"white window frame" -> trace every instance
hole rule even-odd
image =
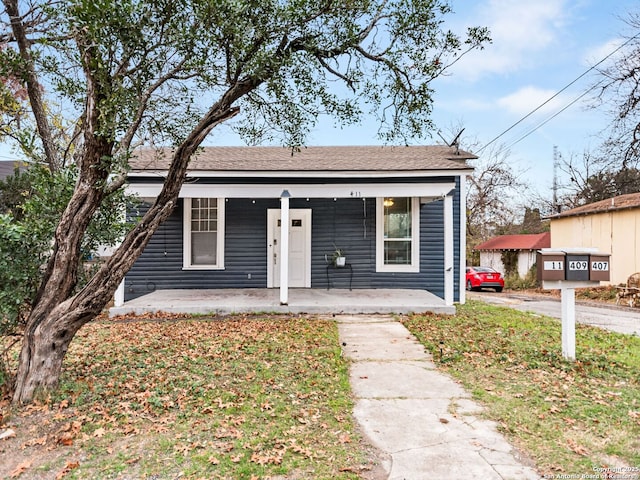
[[[209,198],[215,198],[217,202],[217,248],[216,255],[217,263],[208,265],[193,265],[191,262],[191,247],[192,243],[191,236],[191,228],[192,198],[184,198],[183,215],[183,270],[220,270],[224,269],[224,252],[225,224],[225,205],[226,203],[224,198],[210,197]]]
[[[384,264],[384,212],[383,197],[376,198],[376,272],[395,272],[418,273],[420,270],[420,239],[419,235],[420,229],[420,204],[418,196],[411,198],[411,260],[411,264],[404,265],[392,264]]]

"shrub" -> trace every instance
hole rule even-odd
[[[7,352],[21,337],[21,332],[42,279],[42,274],[49,257],[57,223],[72,194],[77,176],[76,166],[70,166],[53,173],[41,165],[33,164],[24,172],[17,172],[0,183],[0,392],[9,388],[10,376],[7,370]],[[94,255],[99,247],[115,244],[128,227],[124,220],[125,195],[120,193],[106,199],[94,217],[83,241],[82,250],[85,254],[85,261]],[[86,281],[85,268],[79,270],[79,288]]]
[[[539,287],[539,283],[537,279],[537,265],[534,263],[527,273],[527,275],[523,278],[520,277],[516,271],[505,276],[505,288],[516,290],[535,289]]]

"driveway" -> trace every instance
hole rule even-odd
[[[633,308],[600,303],[576,301],[576,321],[582,323],[621,333],[640,336],[640,308]],[[539,296],[531,296],[515,293],[496,293],[492,291],[483,291],[479,292],[466,292],[467,298],[493,304],[510,307],[521,311],[530,312],[561,319],[561,303],[559,299]]]

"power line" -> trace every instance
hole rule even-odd
[[[540,123],[534,127],[532,129],[516,140],[508,145],[505,149],[509,149],[510,148],[524,139],[530,135],[563,112],[572,106],[589,93],[594,87],[592,87],[584,92],[572,101],[557,112]]]
[[[522,118],[494,138],[474,153],[478,154],[525,120],[543,107],[574,84],[632,41],[640,36],[640,33],[638,33],[619,46],[568,84]],[[595,86],[589,88],[577,98],[551,117],[537,126],[525,135],[514,142],[510,146],[514,145],[529,135],[559,114],[577,102],[577,101],[595,88]]]

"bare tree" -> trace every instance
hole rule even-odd
[[[474,173],[469,178],[467,186],[467,235],[468,257],[470,259],[473,247],[493,236],[510,232],[510,227],[518,224],[518,212],[523,211],[523,198],[522,194],[526,189],[526,185],[522,178],[523,173],[512,163],[510,151],[499,144],[485,151],[475,165]]]
[[[389,142],[424,136],[431,128],[432,91],[429,84],[466,53],[488,41],[486,29],[470,28],[463,39],[442,27],[450,8],[446,1],[390,0],[336,2],[263,0],[80,2],[2,0],[5,10],[0,13],[0,41],[6,46],[0,65],[12,52],[11,64],[27,87],[31,110],[40,143],[42,159],[53,170],[71,158],[79,172],[75,190],[55,230],[51,256],[27,321],[13,399],[15,403],[31,402],[38,392],[56,388],[67,348],[79,329],[100,313],[159,225],[175,207],[191,156],[215,127],[236,117],[244,134],[254,139],[278,134],[287,145],[300,145],[321,114],[330,114],[343,123],[355,122],[367,112],[377,116],[381,124],[379,135]],[[117,250],[83,288],[76,292],[81,241],[91,219],[105,199],[124,186],[128,159],[136,145],[150,140],[173,147],[170,167],[161,192],[139,223],[128,233]],[[68,135],[58,135],[45,97],[49,93],[77,116]],[[338,81],[347,86],[349,94],[341,97],[332,87]],[[362,111],[363,104],[371,108],[371,112]]]
[[[565,179],[561,185],[557,208],[563,210],[629,193],[634,193],[640,191],[640,171],[635,167],[624,166],[620,167],[615,161],[604,152],[594,153],[587,151],[580,156],[573,154],[566,157],[561,157],[559,164],[560,171],[564,173]],[[547,213],[559,213],[552,209]]]
[[[604,142],[603,147],[605,162],[610,164],[609,170],[623,170],[637,167],[640,157],[640,12],[631,12],[625,20],[630,32],[622,37],[626,40],[613,58],[612,62],[599,70],[599,82],[594,87],[597,91],[597,99],[600,105],[608,106],[611,119],[611,126],[608,139]]]

